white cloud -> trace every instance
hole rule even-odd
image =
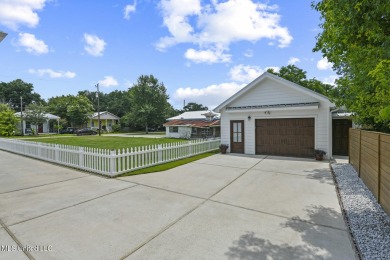
[[[197,63],[221,63],[230,62],[231,58],[231,55],[223,53],[223,51],[202,50],[198,51],[191,48],[186,51],[184,56],[189,60],[194,62]]]
[[[231,68],[230,73],[230,75],[231,79],[238,82],[249,83],[258,77],[266,71],[271,68],[275,70],[275,71],[279,71],[279,67],[267,67],[263,69],[257,66],[252,66],[240,64]]]
[[[160,5],[163,15],[164,24],[168,29],[172,36],[164,37],[160,39],[156,46],[158,50],[163,50],[178,43],[187,42],[191,42],[196,41],[196,37],[191,35],[194,30],[188,20],[188,16],[199,15],[201,11],[201,5],[200,0],[161,0]]]
[[[86,33],[84,35],[84,40],[86,44],[84,47],[84,48],[87,52],[89,54],[93,56],[102,56],[105,48],[106,42],[102,39],[95,35],[91,35]]]
[[[332,65],[334,65],[328,61],[326,57],[324,57],[318,61],[317,64],[317,68],[320,70],[325,70],[332,69]]]
[[[250,82],[266,71],[257,66],[246,66],[242,64],[232,67],[230,73],[231,79],[235,81],[248,83],[249,82]]]
[[[244,53],[244,56],[249,58],[253,57],[254,53],[253,50],[248,49],[248,51],[247,49]]]
[[[19,33],[19,38],[17,44],[19,46],[24,47],[27,52],[38,55],[43,54],[45,54],[49,52],[48,46],[45,43],[45,42],[36,38],[35,35],[27,33]]]
[[[202,104],[209,107],[211,109],[215,108],[218,105],[234,94],[242,88],[246,84],[239,84],[235,82],[225,83],[215,85],[211,85],[207,87],[203,88],[189,88],[191,87],[181,88],[177,89],[173,95],[173,100],[178,103],[182,103],[184,99],[190,102],[194,102]]]
[[[17,30],[20,25],[24,25],[30,27],[34,27],[38,25],[39,21],[39,15],[36,13],[44,8],[45,4],[48,0],[0,0],[0,24],[1,24],[13,30]]]
[[[100,86],[105,87],[109,87],[118,86],[119,84],[118,82],[114,77],[110,76],[105,76],[104,79],[99,81]]]
[[[132,5],[130,4],[125,6],[124,11],[124,19],[125,19],[129,20],[130,18],[130,13],[134,13],[136,10],[136,0]]]
[[[326,84],[335,85],[335,81],[340,77],[337,75],[331,75],[327,77],[326,77],[321,81]]]
[[[156,46],[158,50],[164,50],[174,45],[181,43],[191,43],[197,45],[202,49],[210,49],[220,51],[227,51],[231,43],[241,41],[246,41],[255,42],[262,39],[267,39],[273,42],[277,41],[279,47],[287,47],[293,39],[286,27],[280,26],[280,15],[276,13],[277,6],[270,6],[266,4],[257,3],[251,0],[231,0],[220,2],[213,0],[211,4],[202,5],[200,0],[161,0],[160,7],[161,8],[165,25],[169,31],[170,35],[165,37],[160,38]]]
[[[55,71],[51,69],[39,69],[37,70],[33,69],[29,69],[28,72],[32,74],[35,74],[39,76],[43,76],[47,74],[48,75],[52,78],[73,78],[77,75],[76,74],[75,72],[67,71]]]
[[[288,65],[294,65],[299,62],[300,62],[300,59],[296,57],[291,57],[288,61]]]

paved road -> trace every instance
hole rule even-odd
[[[317,162],[313,160],[255,156],[217,155],[164,172],[113,179],[107,179],[39,161],[0,151],[0,247],[0,259],[191,259],[354,259],[354,252],[350,243],[327,162]],[[24,246],[26,250],[20,252],[18,247]]]

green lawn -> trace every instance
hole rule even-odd
[[[214,155],[219,153],[219,149],[215,151],[209,152],[197,155],[179,160],[163,164],[150,167],[137,170],[125,173],[116,177],[122,177],[135,175],[144,174],[163,171],[171,169],[191,162],[204,158]]]
[[[187,142],[186,140],[170,138],[154,138],[132,137],[123,137],[106,135],[100,136],[85,136],[63,135],[48,135],[44,136],[36,137],[29,136],[17,138],[19,139],[23,139],[27,141],[32,141],[36,142],[49,143],[77,146],[110,149],[115,149],[130,148],[151,145],[170,143]],[[128,176],[163,171],[183,165],[188,163],[194,161],[219,153],[219,149],[215,151],[209,152],[178,160],[159,165],[141,169],[126,173],[117,177]]]
[[[97,148],[111,149],[115,149],[130,148],[151,145],[170,143],[179,142],[183,142],[183,140],[170,138],[152,138],[130,137],[104,136],[60,136],[60,137],[56,135],[45,138],[35,138],[25,140],[27,141],[33,141],[45,143],[50,143],[77,146]]]

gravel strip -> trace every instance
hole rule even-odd
[[[362,181],[355,170],[350,164],[335,163],[331,164],[338,188],[339,194],[348,224],[350,230],[355,243],[363,259],[390,259],[390,217],[386,214],[382,208],[377,202],[375,198]]]

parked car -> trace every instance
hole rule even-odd
[[[74,134],[77,129],[73,127],[68,127],[66,128],[61,130],[61,134]]]
[[[79,136],[84,135],[96,135],[97,133],[97,132],[89,128],[81,128],[83,129],[76,130],[74,133]]]

